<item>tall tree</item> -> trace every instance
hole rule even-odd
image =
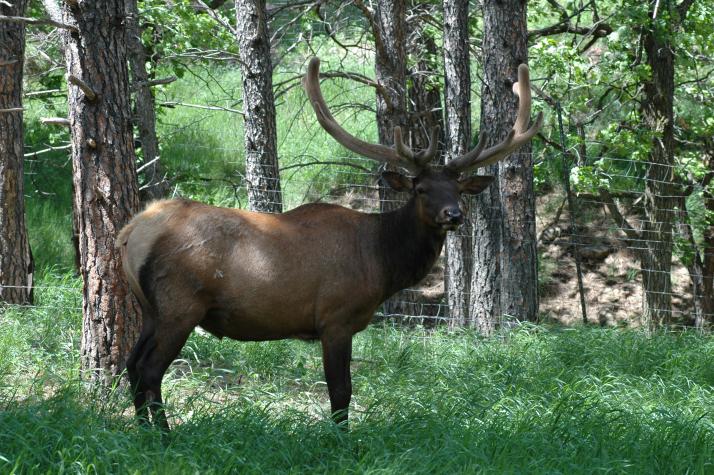
[[[446,156],[445,161],[447,162],[469,151],[471,132],[470,81],[470,63],[468,43],[468,0],[443,0],[444,16],[444,44],[443,48],[444,60],[445,90]],[[470,262],[468,258],[470,254],[470,229],[466,229],[447,235],[446,248],[447,265],[445,276],[448,301],[452,326],[461,326],[467,324],[469,317]]]
[[[614,201],[605,190],[601,193],[614,219],[624,231],[631,246],[636,250],[640,263],[645,297],[643,303],[643,319],[649,329],[654,329],[670,321],[672,312],[671,300],[672,294],[671,271],[673,243],[672,235],[679,205],[675,175],[674,145],[674,97],[675,85],[674,78],[677,47],[673,39],[694,0],[685,0],[678,4],[670,0],[665,0],[648,5],[648,21],[640,25],[641,45],[651,75],[644,82],[640,114],[643,122],[652,135],[645,179],[644,218],[640,229],[635,229],[619,211]]]
[[[535,203],[533,189],[533,167],[530,146],[526,145],[513,155],[486,171],[498,175],[497,187],[492,185],[475,207],[473,252],[474,264],[471,292],[473,318],[486,334],[493,330],[498,315],[508,315],[523,320],[536,320],[538,307],[537,282],[537,262],[535,228]],[[481,131],[485,131],[492,142],[500,141],[508,134],[517,110],[517,100],[512,91],[512,86],[516,80],[518,65],[527,62],[527,37],[526,4],[523,0],[485,0],[483,4],[484,34],[482,47],[484,67],[481,110]]]
[[[156,132],[156,118],[155,103],[146,67],[147,57],[146,51],[141,39],[141,30],[137,0],[126,0],[127,49],[132,77],[132,88],[134,96],[134,120],[138,133],[144,160],[146,183],[142,188],[142,198],[146,201],[162,198],[167,194],[169,184],[164,178],[160,158],[159,144]]]
[[[0,301],[13,304],[26,304],[32,302],[32,288],[33,262],[29,244],[25,222],[23,149],[24,139],[22,102],[23,71],[25,47],[25,23],[0,22]],[[0,14],[7,16],[20,17],[24,16],[29,0],[16,0],[12,2],[0,2]]]
[[[245,151],[246,159],[246,176],[250,209],[257,211],[274,212],[282,212],[282,200],[278,164],[275,107],[272,85],[272,65],[265,6],[265,0],[236,0],[235,5],[237,24],[237,33],[240,52],[243,91]]]
[[[123,0],[63,1],[60,6],[63,23],[74,26],[78,32],[64,33],[64,50],[68,82],[69,117],[71,126],[74,198],[78,216],[80,259],[83,284],[83,332],[81,346],[82,366],[91,380],[102,385],[110,384],[123,369],[127,356],[137,338],[140,319],[139,309],[122,276],[120,255],[114,244],[118,232],[138,209],[139,204],[132,133],[125,27],[123,21],[126,10]]]

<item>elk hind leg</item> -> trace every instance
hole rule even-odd
[[[136,379],[135,404],[138,416],[148,419],[147,409],[151,414],[153,424],[168,431],[168,424],[164,408],[161,391],[162,379],[171,362],[176,358],[194,327],[191,323],[196,320],[187,318],[174,320],[171,325],[164,325],[160,333],[155,331],[146,341],[142,355],[138,358],[135,365],[136,371]],[[175,322],[184,322],[176,326]]]
[[[154,333],[153,324],[145,318],[144,324],[140,336],[131,353],[127,361],[126,366],[130,382],[131,392],[134,402],[137,419],[144,424],[149,422],[146,404],[146,396],[144,392],[140,391],[139,385],[140,377],[138,367],[140,361],[143,362],[156,346],[156,341],[154,337]]]

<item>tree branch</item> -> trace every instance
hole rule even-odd
[[[388,57],[387,51],[384,45],[384,41],[382,37],[378,22],[373,11],[368,8],[363,2],[362,0],[353,0],[354,5],[359,9],[360,9],[370,24],[374,36],[375,46],[382,57]]]
[[[569,20],[540,29],[529,31],[528,36],[529,40],[535,38],[564,33],[569,33],[586,36],[591,35],[596,38],[601,38],[607,36],[613,32],[612,27],[606,23],[597,24],[589,27],[581,27],[572,25]]]
[[[60,146],[55,147],[51,146],[48,148],[41,150],[24,154],[24,158],[29,158],[42,154],[48,153],[54,151],[58,151],[67,150],[71,148],[72,147],[71,143],[66,145]]]
[[[282,172],[290,169],[299,168],[310,166],[327,165],[346,166],[354,168],[369,174],[373,174],[372,170],[362,166],[346,162],[336,161],[320,161],[316,160],[311,162],[305,163],[300,163],[286,166],[280,168],[281,173]]]
[[[320,72],[320,76],[324,78],[340,78],[349,79],[375,88],[387,105],[388,108],[393,109],[393,105],[387,92],[383,85],[366,76],[357,73],[332,71]]]
[[[67,74],[67,82],[76,86],[82,91],[88,100],[92,102],[96,100],[98,96],[90,86],[86,82],[71,74]]]
[[[18,23],[36,25],[46,25],[53,26],[57,28],[68,30],[74,32],[78,32],[78,29],[74,26],[59,22],[52,19],[42,19],[25,17],[13,16],[8,16],[0,15],[0,22]]]
[[[599,195],[605,204],[612,218],[618,226],[625,234],[627,236],[627,240],[634,241],[641,239],[640,234],[633,228],[620,211],[617,205],[607,189],[601,188],[599,190]],[[632,245],[631,241],[628,245]]]
[[[200,109],[207,110],[218,111],[222,111],[234,113],[244,115],[244,112],[239,110],[224,107],[216,106],[208,106],[186,103],[179,102],[175,101],[169,101],[158,104],[165,107],[172,108],[178,106]]]
[[[65,127],[70,127],[71,124],[69,119],[65,118],[61,118],[53,117],[51,118],[42,118],[41,117],[40,122],[45,125],[53,125]]]
[[[221,25],[229,31],[234,37],[238,38],[238,31],[216,13],[215,10],[210,7],[205,3],[201,0],[197,0],[197,4],[204,8],[206,13],[215,21]]]
[[[170,76],[170,77],[155,79],[146,81],[142,81],[136,82],[132,84],[132,89],[135,90],[146,85],[150,87],[153,87],[158,85],[162,85],[169,84],[177,80],[177,76]]]

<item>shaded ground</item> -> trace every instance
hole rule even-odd
[[[587,198],[577,200],[579,208],[576,218],[576,229],[572,229],[567,208],[563,207],[562,193],[552,193],[538,198],[536,219],[539,259],[539,289],[541,317],[546,321],[574,324],[582,321],[573,243],[580,250],[586,306],[587,321],[605,326],[640,326],[643,293],[638,261],[622,239],[623,235],[614,225],[601,204]],[[447,318],[444,290],[444,264],[442,255],[430,274],[416,288],[404,291],[401,295],[403,314],[413,317]],[[673,322],[690,323],[692,307],[690,281],[686,268],[675,258],[672,268]],[[377,190],[340,192],[327,200],[359,211],[376,212]]]

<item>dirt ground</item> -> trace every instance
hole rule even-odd
[[[563,203],[563,193],[552,192],[537,199],[536,227],[538,235],[540,316],[542,320],[570,325],[582,322],[582,316],[573,241],[580,253],[582,276],[588,322],[605,326],[639,326],[641,322],[643,295],[639,265],[632,250],[628,249],[624,241],[622,232],[617,229],[602,205],[586,199],[578,201],[575,230],[571,226],[567,206],[558,214],[558,209]],[[444,288],[444,265],[442,256],[430,274],[415,288],[403,292],[400,298],[410,303],[404,304],[404,312],[413,316],[443,318],[446,314]],[[673,321],[685,323],[691,319],[692,306],[689,276],[685,267],[675,259],[672,267]],[[375,211],[376,195],[375,191],[368,194],[352,192],[333,197],[329,201],[363,211]],[[627,216],[634,221],[637,216]]]

